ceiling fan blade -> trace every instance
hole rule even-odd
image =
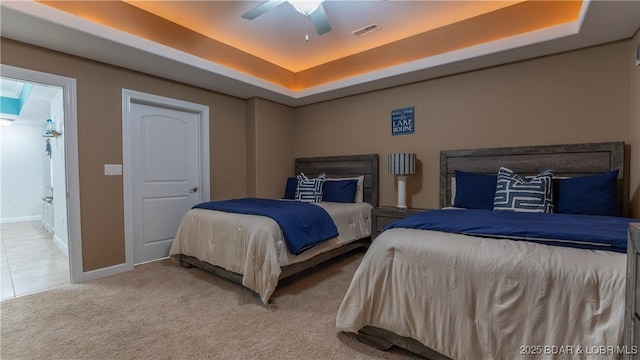
[[[260,15],[280,5],[287,0],[269,0],[257,6],[241,15],[241,17],[250,20],[254,19]]]
[[[324,9],[321,3],[317,10],[309,15],[313,22],[316,29],[318,36],[328,32],[332,30]]]

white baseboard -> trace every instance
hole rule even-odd
[[[81,281],[83,282],[101,278],[118,274],[133,270],[135,267],[125,263],[120,264],[95,270],[87,272],[83,272]],[[166,259],[170,257],[161,258],[137,264],[135,266],[139,265]]]
[[[67,243],[63,241],[56,235],[54,235],[53,238],[55,244],[68,255],[69,254],[68,247]]]
[[[133,270],[133,266],[124,263],[112,266],[103,268],[82,273],[82,277],[81,281],[83,282],[101,278],[114,275],[125,272]]]
[[[134,267],[139,265],[151,263],[153,262],[165,260],[170,258],[170,256],[165,256],[167,257],[164,257],[156,259],[143,262],[135,264]]]
[[[42,215],[37,215],[33,216],[16,217],[10,218],[4,218],[0,219],[0,223],[13,223],[17,222],[34,221],[41,221],[42,219]]]

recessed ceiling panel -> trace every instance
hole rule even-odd
[[[523,1],[325,1],[323,5],[333,31],[317,36],[313,23],[286,2],[252,20],[241,18],[242,14],[265,1],[148,1],[126,0],[129,4],[166,19],[199,33],[292,71],[297,72],[415,35],[453,23],[513,5]],[[368,37],[355,37],[352,32],[373,23],[378,24],[382,29]],[[304,40],[307,33],[310,41]]]

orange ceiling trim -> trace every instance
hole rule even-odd
[[[193,31],[121,1],[35,1],[97,23],[138,36],[199,57],[235,70],[245,73],[291,89],[295,83],[295,73],[242,51]]]
[[[37,1],[44,4],[100,24],[114,28],[179,50],[293,90],[301,90],[397,65],[541,29],[577,21],[583,1],[545,1],[531,0],[515,4],[499,10],[442,27],[376,48],[295,73],[247,53],[193,31],[121,1]]]

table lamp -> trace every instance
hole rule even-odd
[[[388,155],[388,173],[397,175],[398,183],[398,202],[396,207],[400,209],[407,209],[406,200],[406,175],[415,174],[416,164],[416,153],[397,153]]]

